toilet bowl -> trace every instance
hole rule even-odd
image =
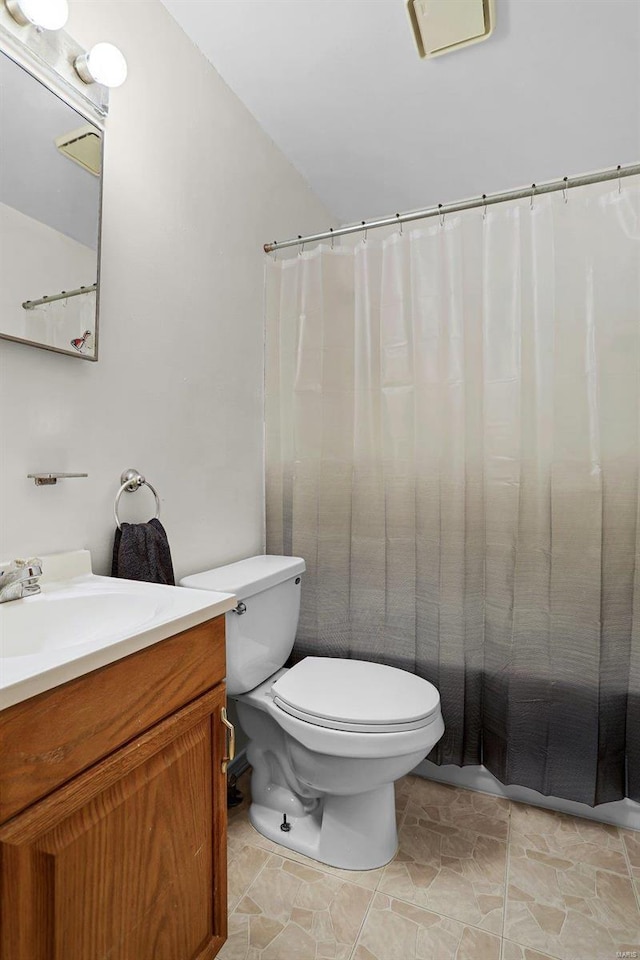
[[[240,601],[234,612],[226,613],[227,661],[227,691],[237,703],[239,721],[249,739],[247,758],[252,767],[250,821],[261,834],[282,845],[324,863],[345,869],[364,870],[381,866],[393,858],[397,848],[394,783],[426,756],[444,732],[438,692],[427,680],[376,662],[309,656],[287,670],[284,666],[294,644],[300,604],[301,576],[305,569],[303,559],[262,555],[182,579],[184,586],[234,593]]]

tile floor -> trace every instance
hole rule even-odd
[[[255,831],[247,820],[249,777],[246,773],[239,784],[246,798],[241,806],[229,812],[229,938],[219,955],[220,960],[548,960],[640,960],[640,834],[409,776],[397,783],[399,850],[394,860],[384,868],[361,873],[327,867],[270,842]]]

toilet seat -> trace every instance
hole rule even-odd
[[[440,699],[437,689],[427,681],[405,671],[385,665],[366,661],[329,658],[307,657],[276,679],[271,689],[274,704],[279,710],[308,724],[340,731],[368,734],[399,733],[421,729],[430,724],[436,715],[440,716]]]
[[[279,680],[287,675],[291,670],[282,669],[251,691],[232,696],[239,703],[269,714],[280,728],[292,738],[312,751],[332,757],[363,758],[392,758],[424,750],[424,757],[443,734],[444,726],[439,705],[430,717],[417,729],[396,729],[391,732],[383,731],[363,732],[332,728],[305,721],[285,711],[274,702],[273,688]]]

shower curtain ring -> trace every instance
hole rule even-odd
[[[620,195],[622,191],[621,184],[621,165],[617,165],[618,177],[618,192]]]
[[[530,210],[533,210],[534,206],[534,198],[536,189],[536,185],[537,184],[533,183],[531,188],[530,205]]]
[[[399,219],[401,214],[397,213],[396,214],[396,218],[398,219],[399,223],[399,234],[402,238],[403,234],[403,222]]]
[[[439,214],[439,218],[440,226],[443,227],[444,225],[445,219],[445,215],[442,210],[443,205],[440,203],[438,204]]]
[[[484,202],[482,217],[483,221],[486,221],[487,211],[486,194],[482,194],[482,199]]]
[[[366,244],[367,240],[367,230],[364,219],[361,223],[361,224],[363,228],[363,243]]]
[[[334,248],[334,243],[333,228],[330,228],[331,237],[330,240],[330,247],[332,251]]]
[[[563,198],[565,205],[568,201],[567,189],[568,187],[568,178],[566,175],[563,179],[564,183],[563,190]]]

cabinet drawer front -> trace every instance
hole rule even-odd
[[[219,717],[226,698],[223,683],[17,817],[0,829],[0,878],[4,894],[0,908],[0,960],[162,960],[190,960],[213,955],[226,936],[226,781],[221,768],[226,735]]]
[[[210,689],[225,677],[224,615],[200,625],[0,712],[0,824],[10,818],[153,725]]]

